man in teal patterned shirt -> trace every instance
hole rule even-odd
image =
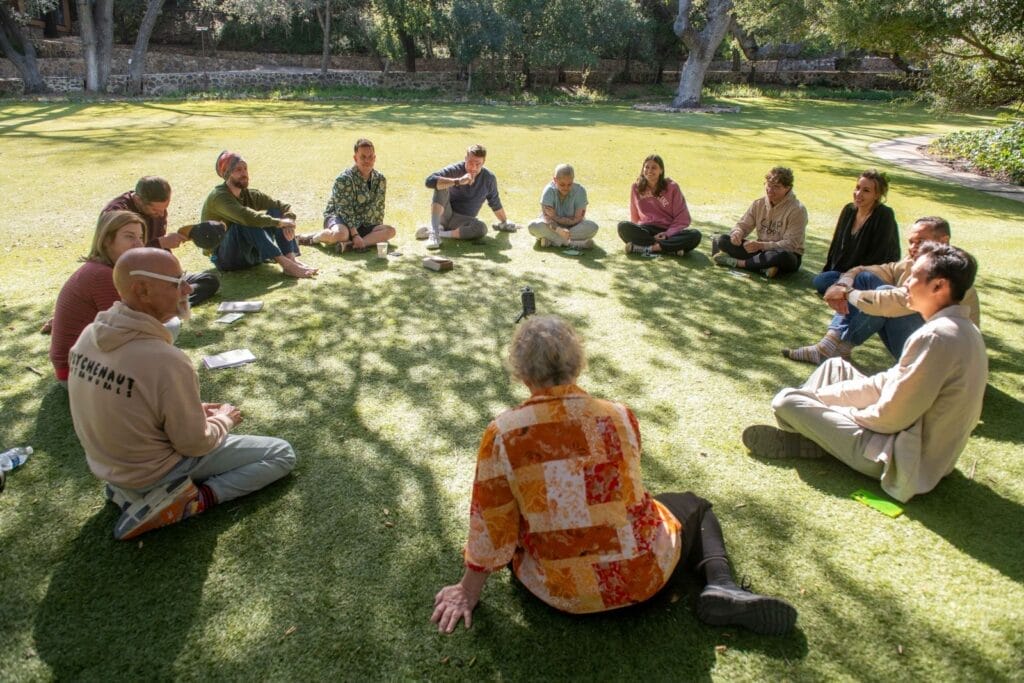
[[[374,169],[376,158],[373,142],[361,137],[354,145],[354,165],[340,173],[335,181],[330,199],[324,212],[324,226],[322,231],[298,236],[298,242],[305,245],[320,244],[335,245],[338,251],[343,252],[351,248],[361,251],[378,243],[392,239],[397,234],[393,227],[383,223],[385,207],[386,179],[380,172]]]

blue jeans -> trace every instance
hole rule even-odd
[[[827,289],[836,283],[842,274],[837,271],[824,271],[813,277],[813,284],[819,295],[823,295]]]
[[[909,336],[924,324],[923,318],[916,312],[900,317],[886,317],[870,315],[861,311],[851,304],[847,315],[835,313],[828,328],[838,332],[841,339],[855,346],[861,345],[869,339],[873,334],[877,333],[894,359],[899,358],[905,343]],[[861,291],[894,288],[884,283],[880,278],[872,273],[865,271],[857,275],[854,280],[854,288]]]
[[[300,254],[296,240],[285,240],[282,228],[260,228],[230,223],[224,237],[211,256],[211,260],[219,270],[225,271],[245,269],[273,260],[284,254]],[[267,212],[271,217],[280,218],[280,212],[273,210]]]

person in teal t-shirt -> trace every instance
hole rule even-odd
[[[588,201],[585,188],[574,182],[574,168],[568,164],[560,164],[556,167],[552,180],[543,191],[541,199],[542,216],[528,226],[529,233],[537,238],[539,247],[549,246],[568,247],[576,249],[590,249],[593,245],[593,236],[598,232],[598,224],[585,218]]]

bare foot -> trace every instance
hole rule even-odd
[[[276,259],[277,263],[281,266],[285,275],[297,278],[311,278],[317,275],[318,269],[309,267],[297,260],[293,254],[285,254]]]

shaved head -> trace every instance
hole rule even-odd
[[[171,252],[156,248],[137,248],[125,252],[115,265],[113,276],[115,286],[124,303],[131,309],[148,314],[163,322],[174,316],[176,312],[178,287],[173,284],[141,274],[131,275],[132,271],[144,271],[174,278],[178,278],[183,272],[177,259]]]

